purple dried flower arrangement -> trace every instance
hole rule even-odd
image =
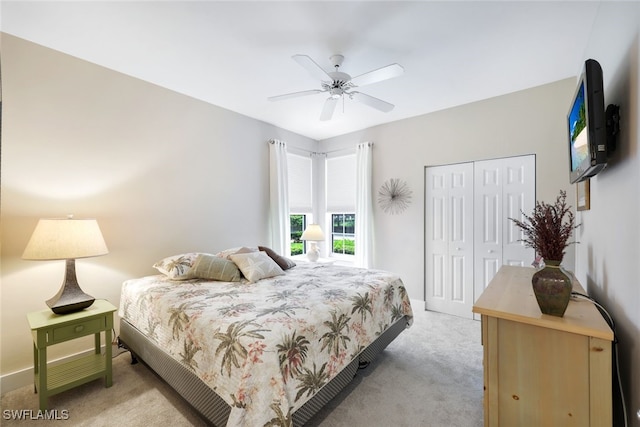
[[[570,206],[566,204],[566,191],[561,190],[554,204],[548,204],[544,202],[536,202],[535,208],[530,216],[522,212],[526,221],[521,221],[513,218],[509,218],[523,231],[525,238],[520,240],[524,242],[525,246],[533,248],[539,256],[545,260],[562,261],[565,253],[564,251],[567,246],[577,242],[568,242],[573,232],[579,225],[575,225],[575,218]]]

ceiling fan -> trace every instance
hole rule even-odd
[[[346,96],[383,112],[388,112],[393,109],[394,105],[369,95],[351,89],[385,80],[402,75],[404,71],[403,67],[396,63],[353,77],[339,70],[344,59],[344,55],[334,55],[330,57],[335,71],[327,72],[308,56],[299,54],[291,57],[313,76],[321,81],[321,89],[314,89],[269,97],[268,101],[277,101],[296,97],[328,92],[329,96],[325,102],[319,120],[326,121],[331,119],[338,101]]]

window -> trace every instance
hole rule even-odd
[[[290,245],[291,255],[297,255],[306,253],[304,242],[300,240],[301,235],[312,215],[312,162],[310,157],[291,153],[287,153],[288,178],[289,198],[290,230]]]
[[[329,157],[326,161],[326,196],[329,227],[331,236],[331,255],[342,256],[346,255],[353,256],[355,245],[355,212],[356,176],[356,155],[347,155],[345,156]]]
[[[332,249],[332,253],[346,255],[354,255],[355,245],[355,214],[350,213],[331,214],[332,222],[331,231]]]
[[[306,253],[305,243],[300,238],[307,225],[307,215],[303,214],[291,214],[290,217],[291,241],[291,255],[298,255]]]

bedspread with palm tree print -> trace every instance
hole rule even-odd
[[[199,280],[173,281],[164,276],[150,276],[126,281],[122,287],[119,315],[192,371],[232,407],[227,426],[292,426],[291,413],[300,407],[393,323],[405,315],[411,325],[412,311],[408,295],[400,277],[389,272],[324,264],[300,263],[283,275],[253,282],[222,282]]]

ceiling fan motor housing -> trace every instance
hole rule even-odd
[[[344,60],[344,56],[339,54],[335,54],[337,55],[333,55],[329,58],[334,68],[340,67],[342,64]]]

